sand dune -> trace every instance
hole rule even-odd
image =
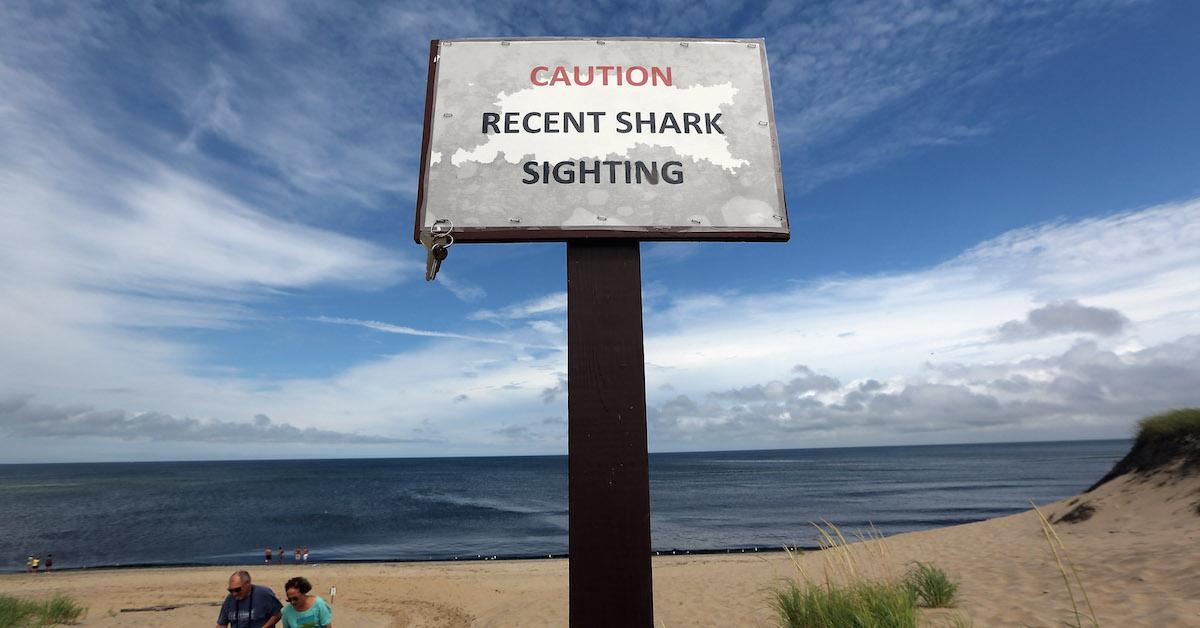
[[[1183,473],[1176,465],[1116,477],[1091,492],[1043,507],[1067,546],[1102,626],[1200,626],[1200,475]],[[279,590],[285,578],[302,573],[323,593],[336,584],[335,618],[341,627],[565,626],[567,622],[567,563],[564,559],[539,561],[281,566],[247,566],[258,582]],[[982,522],[896,536],[884,541],[886,560],[872,568],[900,573],[913,559],[934,563],[961,580],[961,604],[953,611],[922,611],[928,625],[941,625],[951,612],[973,619],[975,626],[1060,626],[1074,617],[1067,591],[1033,512],[1028,512]],[[230,567],[111,570],[0,577],[0,591],[24,595],[68,592],[90,609],[84,626],[212,626]],[[659,556],[653,560],[656,621],[665,626],[773,626],[768,597],[771,588],[797,572],[786,554]],[[823,560],[818,551],[801,555],[800,562],[810,573],[820,573]],[[130,611],[158,606],[174,609]]]

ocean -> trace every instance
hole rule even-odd
[[[0,570],[20,571],[28,554],[55,554],[55,568],[144,565],[261,563],[264,548],[284,546],[290,563],[295,546],[309,546],[311,562],[357,560],[441,560],[561,555],[567,551],[567,460],[565,456],[528,457],[0,465]],[[1073,495],[1093,484],[1128,450],[1129,440],[650,454],[653,550],[666,552],[768,550],[786,545],[815,546],[812,521],[828,520],[848,531],[875,529],[886,535],[987,519],[1026,510],[1030,500],[1041,503]]]

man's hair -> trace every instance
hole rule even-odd
[[[246,570],[240,570],[233,573],[231,577],[237,577],[240,583],[243,585],[251,582],[251,576]]]
[[[286,582],[284,588],[285,591],[292,589],[295,589],[306,595],[312,590],[312,585],[305,577],[293,577]]]

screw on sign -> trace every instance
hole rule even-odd
[[[764,41],[760,40],[619,38],[606,39],[533,38],[432,41],[414,238],[427,249],[426,280],[434,279],[451,246],[456,242],[567,242],[570,623],[574,627],[653,626],[644,355],[641,306],[640,242],[662,240],[787,241],[790,237]]]

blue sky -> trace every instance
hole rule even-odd
[[[424,252],[411,241],[428,45],[431,38],[557,35],[766,37],[793,237],[789,244],[671,243],[642,245],[650,438],[654,451],[1122,437],[1142,414],[1200,402],[1200,89],[1199,7],[1190,2],[1065,1],[622,3],[165,3],[5,2],[0,15],[0,461],[533,454],[566,452],[564,246],[560,243],[457,246],[434,284],[422,281]]]

